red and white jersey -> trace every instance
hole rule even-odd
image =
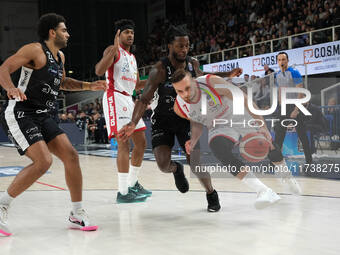
[[[233,115],[233,101],[225,96],[220,96],[210,83],[209,79],[210,75],[204,75],[206,76],[201,76],[195,79],[196,85],[198,89],[199,96],[197,101],[192,103],[187,103],[177,94],[176,101],[177,106],[182,114],[189,119],[196,122],[200,123],[209,128],[212,127],[214,119],[237,119],[237,117]],[[250,116],[246,112],[246,118]],[[206,102],[205,104],[206,106],[204,106],[204,101]],[[205,97],[206,101],[202,98]],[[202,112],[203,109],[205,112]],[[245,116],[242,116],[243,119]],[[206,107],[206,109],[202,108]]]
[[[120,46],[119,47],[118,54],[117,58],[109,68],[106,73],[106,80],[109,85],[109,89],[118,91],[122,92],[126,92],[130,95],[132,95],[136,85],[137,79],[137,65],[135,57],[133,54],[127,51]]]

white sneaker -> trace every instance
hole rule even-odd
[[[256,209],[262,209],[267,207],[281,200],[281,197],[275,193],[272,189],[268,188],[268,189],[262,191],[257,194],[257,198],[254,205]]]
[[[0,205],[0,236],[8,236],[12,235],[11,231],[9,230],[7,222],[8,216],[8,206]]]
[[[99,227],[90,223],[89,218],[87,214],[84,209],[79,209],[75,212],[71,211],[70,213],[69,220],[70,221],[72,225],[71,228],[76,228],[85,231],[96,231],[98,228]]]
[[[282,178],[282,182],[288,185],[290,192],[295,195],[301,195],[302,191],[302,190],[299,184],[293,176],[288,177]]]

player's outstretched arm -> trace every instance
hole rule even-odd
[[[65,68],[63,71],[63,76],[61,84],[60,89],[67,91],[79,91],[88,90],[95,91],[102,90],[106,91],[108,85],[107,84],[105,80],[98,80],[93,82],[89,82],[81,81],[68,77],[66,77],[65,72]],[[59,52],[63,63],[65,63],[65,59],[64,55],[60,50]]]
[[[119,38],[120,30],[118,30],[115,36],[114,43],[114,45],[111,45],[106,48],[100,61],[96,64],[95,69],[95,71],[96,75],[101,76],[103,76],[108,68],[109,68],[117,57],[118,56],[119,42]]]
[[[242,68],[236,68],[228,72],[218,72],[214,73],[204,72],[204,76],[206,74],[211,74],[216,75],[222,77],[228,77],[232,78],[233,77],[237,77],[241,75],[243,71]]]
[[[118,134],[123,140],[127,140],[131,136],[134,131],[135,127],[143,115],[148,105],[152,99],[154,95],[154,93],[158,88],[161,83],[165,81],[165,69],[160,61],[154,65],[149,74],[148,80],[146,82],[143,93],[139,101],[137,99],[134,109],[131,122],[127,124],[120,130],[119,130]]]
[[[13,55],[6,60],[0,67],[0,85],[7,91],[8,99],[16,99],[20,101],[27,99],[24,93],[18,88],[16,88],[11,79],[10,74],[14,72],[21,67],[27,65],[35,60],[36,56],[38,56],[41,50],[36,43],[32,43],[26,45],[21,48]]]
[[[68,91],[79,91],[88,90],[95,91],[102,90],[106,91],[107,87],[107,84],[105,80],[99,80],[92,82],[90,82],[80,81],[72,78],[66,77],[63,81],[60,88],[63,90]]]
[[[236,68],[231,71],[227,72],[218,72],[216,73],[204,72],[198,67],[200,67],[199,62],[198,60],[194,58],[193,61],[194,68],[197,75],[198,76],[202,76],[207,74],[211,74],[216,75],[222,77],[228,77],[232,78],[233,77],[237,77],[242,74],[243,71],[242,68]]]

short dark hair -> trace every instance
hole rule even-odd
[[[177,37],[181,37],[188,36],[188,32],[182,27],[170,26],[171,27],[167,30],[166,37],[166,43],[168,44],[172,43],[175,39]]]
[[[276,59],[277,59],[279,55],[283,54],[286,55],[288,61],[289,59],[288,54],[285,52],[279,52],[276,57]]]
[[[135,28],[135,24],[133,20],[129,19],[119,19],[121,20],[117,20],[114,24],[115,30],[115,34],[119,28],[121,31],[119,32],[121,32],[126,29],[129,28],[134,30]]]
[[[55,29],[58,27],[59,23],[65,23],[66,21],[64,17],[55,13],[48,13],[41,16],[38,23],[38,32],[39,40],[41,41],[48,40],[49,38],[49,30],[51,29]]]
[[[184,79],[186,75],[190,75],[191,78],[191,73],[182,68],[178,69],[171,75],[170,83],[174,83],[178,82]]]

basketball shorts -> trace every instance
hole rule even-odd
[[[11,141],[16,147],[20,155],[24,155],[29,147],[35,143],[42,140],[48,143],[56,137],[64,132],[58,125],[51,117],[48,113],[24,115],[27,114],[23,111],[17,111],[11,110],[8,106],[6,110],[0,116],[0,121],[1,125],[8,137]]]
[[[120,92],[111,90],[107,90],[103,96],[103,103],[102,101],[104,115],[105,117],[107,130],[109,139],[115,137],[120,129],[131,121],[134,108],[134,103],[131,96],[124,94]],[[138,131],[145,130],[146,128],[144,121],[141,119],[136,126],[135,132]]]
[[[154,148],[162,145],[166,145],[172,148],[175,142],[175,137],[177,137],[178,142],[181,147],[185,152],[185,142],[190,140],[190,123],[188,120],[175,116],[166,117],[162,116],[152,116],[152,148]]]

